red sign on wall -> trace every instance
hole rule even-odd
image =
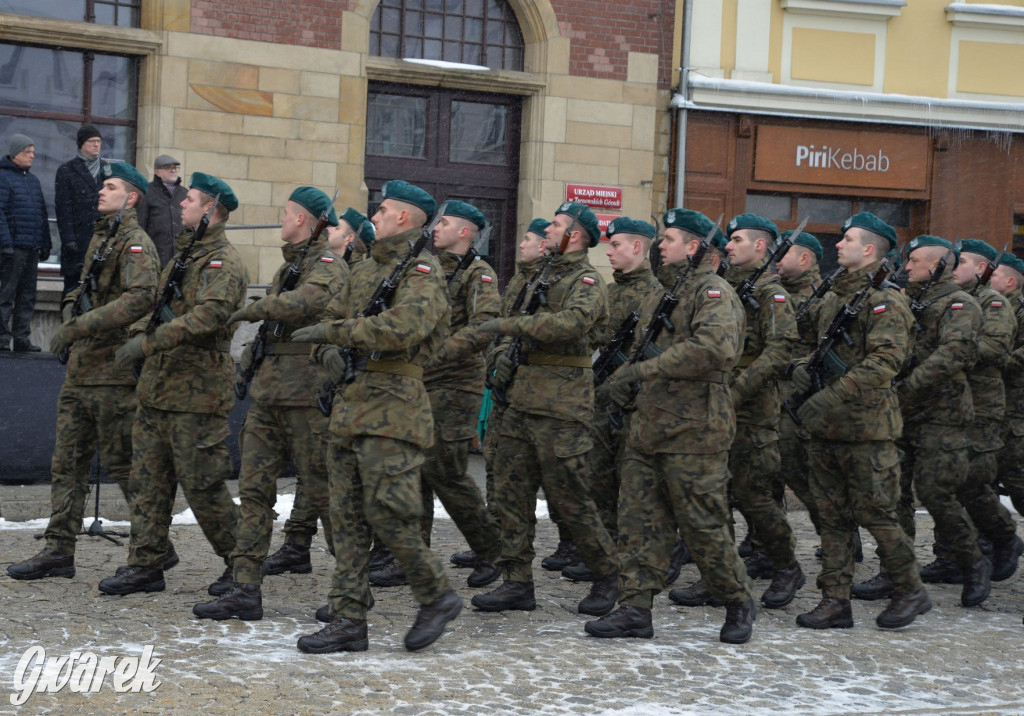
[[[611,209],[622,210],[622,187],[581,184],[566,184],[566,200],[584,203],[596,211],[602,209]]]

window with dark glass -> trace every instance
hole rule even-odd
[[[485,66],[495,69],[523,70],[523,41],[517,20],[507,0],[381,0],[371,22],[370,53],[377,56],[436,60]]]
[[[0,0],[0,12],[53,19],[89,22],[97,24],[130,27],[139,27],[139,17],[142,0],[43,0]]]

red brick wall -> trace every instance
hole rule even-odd
[[[342,11],[350,9],[355,0],[191,0],[191,31],[195,33],[250,40],[333,49],[340,49]]]
[[[657,54],[661,57],[659,72],[659,84],[667,87],[671,76],[672,33],[674,24],[674,1],[667,0],[552,0],[561,33],[571,39],[570,62],[570,74],[581,76],[621,80],[627,79],[627,60],[629,51]]]

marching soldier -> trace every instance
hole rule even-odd
[[[1016,320],[1016,328],[1010,356],[1002,371],[1005,389],[1006,412],[1002,427],[1003,447],[998,454],[998,483],[1009,495],[1018,514],[1024,513],[1024,298],[1021,290],[1024,285],[1024,261],[1010,253],[1002,253],[999,265],[992,275],[992,287],[1004,296]]]

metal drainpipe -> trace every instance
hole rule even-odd
[[[677,151],[675,200],[673,206],[684,207],[686,151],[687,117],[687,108],[683,105],[677,109]],[[693,0],[684,0],[684,20],[681,55],[681,71],[679,88],[678,93],[684,100],[688,99],[688,80],[690,57],[692,6]]]

